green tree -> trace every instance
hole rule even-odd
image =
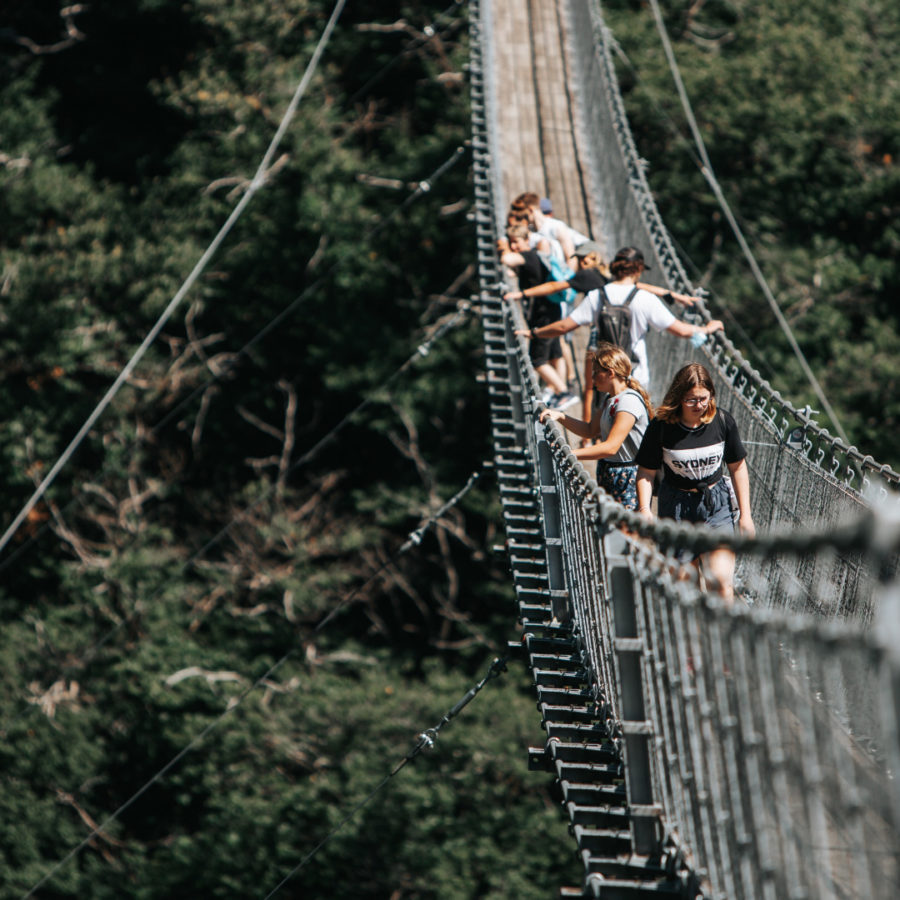
[[[759,262],[805,354],[853,443],[897,469],[897,446],[900,328],[894,295],[900,278],[897,214],[900,209],[899,133],[895,114],[900,93],[888,51],[900,33],[900,13],[891,3],[856,0],[837,7],[820,1],[793,8],[782,4],[705,3],[668,5],[665,16],[682,75],[718,180],[741,220]],[[687,150],[689,135],[650,10],[643,3],[605,3],[611,26],[634,67],[621,69],[628,113],[643,155],[651,162],[650,179],[665,221],[695,267],[696,281],[715,290],[714,310],[725,313],[731,335],[768,379],[798,405],[818,403],[753,279],[710,190]]]
[[[468,135],[465,22],[459,9],[427,41],[423,30],[443,3],[348,4],[269,177],[163,334],[0,560],[3,802],[0,806],[0,897],[19,897],[116,810],[118,814],[40,889],[42,897],[250,897],[275,886],[471,686],[510,636],[513,611],[504,571],[489,553],[499,519],[492,484],[479,484],[411,552],[397,555],[410,530],[456,491],[490,453],[485,399],[474,378],[481,365],[479,328],[471,315],[392,379],[472,288],[469,172],[465,155],[422,190],[414,189],[454,156]],[[332,5],[288,0],[242,3],[127,0],[58,15],[33,4],[18,4],[8,22],[2,58],[0,249],[3,271],[0,365],[5,375],[0,456],[9,522],[138,345],[247,187],[324,26]],[[491,683],[442,737],[436,751],[408,766],[287,887],[288,896],[544,896],[572,877],[573,853],[546,776],[526,773],[526,744],[540,736],[532,695],[520,668]],[[348,598],[325,629],[317,625]]]

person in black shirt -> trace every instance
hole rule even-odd
[[[638,512],[648,519],[654,519],[650,507],[654,480],[659,469],[663,471],[658,497],[658,517],[702,524],[710,528],[734,532],[735,521],[741,533],[753,537],[755,532],[750,506],[749,477],[745,451],[734,418],[726,411],[717,409],[714,384],[708,370],[701,364],[691,363],[679,370],[646,431],[636,457]],[[733,597],[734,552],[724,546],[696,558],[691,550],[681,551],[679,559],[700,565],[721,596],[730,603]]]
[[[501,262],[515,272],[521,291],[546,282],[549,272],[540,256],[539,249],[530,249],[530,231],[525,225],[512,225],[507,230],[507,241],[497,243],[501,254]],[[551,393],[546,401],[553,407],[562,408],[578,401],[576,397],[568,391],[565,376],[566,371],[559,337],[546,338],[532,338],[529,347],[531,362]],[[523,311],[530,331],[556,321],[560,318],[561,309],[559,304],[541,296],[523,301]]]

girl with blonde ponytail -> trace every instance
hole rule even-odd
[[[607,396],[588,422],[572,417],[557,409],[545,409],[540,416],[541,423],[551,419],[558,421],[568,430],[585,439],[598,441],[575,450],[576,457],[582,460],[598,460],[598,482],[603,489],[629,509],[637,509],[635,456],[653,413],[649,396],[643,386],[631,376],[632,365],[628,355],[620,348],[610,343],[602,343],[588,353],[592,362],[592,378],[595,389]]]

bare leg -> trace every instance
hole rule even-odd
[[[564,335],[561,339],[562,355],[564,361],[565,371],[563,377],[569,382],[575,381],[576,377],[576,373],[572,348]]]
[[[568,382],[567,375],[566,363],[563,357],[560,357],[550,361],[552,365],[553,365],[563,382]]]
[[[730,606],[733,602],[733,580],[735,565],[735,556],[733,551],[728,548],[720,548],[703,555],[703,565],[708,577],[711,588],[716,590],[726,604]]]
[[[536,372],[548,386],[552,390],[556,393],[564,393],[566,390],[566,385],[550,362],[547,362],[537,367]]]
[[[593,362],[591,357],[586,355],[585,358],[585,374],[583,394],[583,420],[589,422],[591,421],[593,410],[592,411],[594,390],[593,381]]]

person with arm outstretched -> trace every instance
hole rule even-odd
[[[619,250],[608,268],[613,280],[606,279],[595,265],[591,270],[592,275],[582,274],[582,268],[570,282],[577,289],[575,281],[580,276],[595,282],[581,304],[568,316],[534,331],[533,337],[548,338],[563,335],[582,325],[596,325],[603,303],[618,306],[631,303],[630,350],[634,365],[634,377],[644,384],[650,385],[650,374],[645,339],[648,330],[665,331],[679,338],[688,339],[711,334],[723,328],[721,320],[712,320],[700,326],[680,320],[663,304],[658,295],[667,293],[663,289],[647,285],[638,280],[646,268],[641,250],[631,247],[626,247]],[[586,378],[583,406],[584,420],[590,420],[593,401],[593,388]],[[551,288],[561,283],[553,282],[530,287],[523,295],[528,297],[551,292]],[[576,248],[576,255],[588,249],[587,261],[592,262],[593,248],[600,249],[589,242]],[[511,299],[517,297],[517,292],[509,292],[506,296]]]
[[[604,342],[588,353],[592,363],[592,380],[597,390],[605,395],[604,403],[594,412],[590,422],[578,419],[553,409],[544,410],[540,416],[541,423],[553,418],[569,431],[588,441],[597,441],[574,450],[576,457],[582,460],[598,460],[598,482],[603,489],[627,508],[634,510],[637,506],[636,483],[637,468],[635,456],[652,414],[651,400],[642,385],[631,376],[631,362],[622,349]]]

